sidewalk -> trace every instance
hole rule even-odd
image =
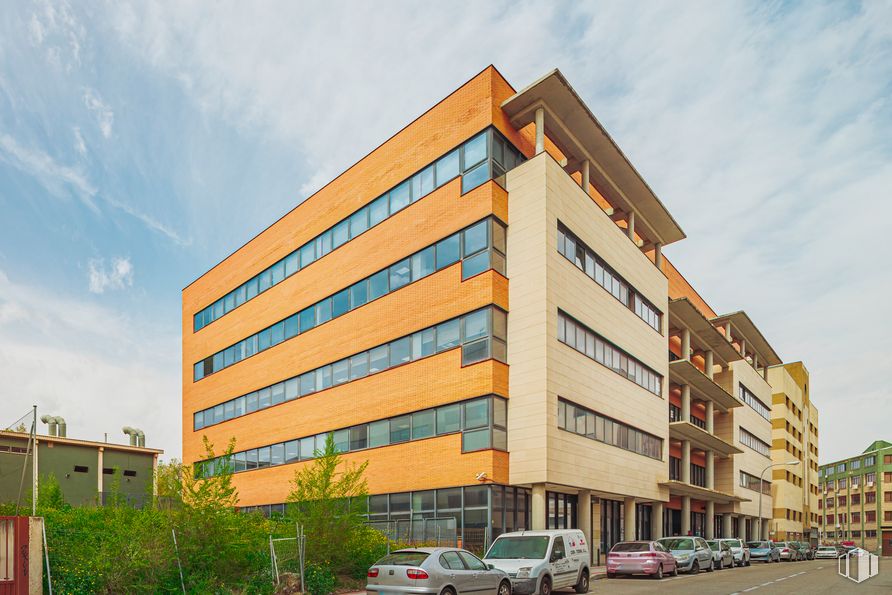
[[[606,569],[606,564],[601,566],[594,566],[590,567],[590,581],[598,580],[607,578]]]

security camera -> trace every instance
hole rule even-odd
[[[486,472],[480,472],[475,475],[476,480],[481,482],[486,481],[487,477]]]

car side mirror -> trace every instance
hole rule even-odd
[[[495,568],[496,567],[492,564],[487,564],[487,568],[490,570],[494,570]]]

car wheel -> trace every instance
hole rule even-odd
[[[691,574],[698,574],[700,570],[699,563],[696,559],[692,564],[691,568],[689,572]]]
[[[440,595],[456,595],[455,591],[450,587],[446,587],[441,591]]]
[[[679,572],[677,562],[676,562],[673,569],[672,573],[671,573],[673,577],[677,577],[679,574]]]
[[[658,580],[662,580],[663,576],[663,569],[662,565],[659,565],[657,570],[652,576],[653,579]]]
[[[552,587],[551,578],[546,576],[541,580],[540,591],[540,595],[551,595],[552,591]]]
[[[724,568],[724,564],[723,559],[719,559],[716,569],[719,570],[723,570]]]
[[[608,579],[615,579],[616,577],[616,573],[607,572],[606,575]]]
[[[499,585],[497,595],[511,595],[511,586],[510,581],[502,581]]]
[[[589,575],[588,570],[583,570],[579,582],[574,587],[576,593],[583,594],[589,592]]]
[[[708,571],[706,572],[713,572],[715,569],[715,564],[714,562],[710,562],[706,570]]]
[[[745,562],[745,566],[749,567],[750,565],[751,567],[751,560],[750,558],[746,558]]]

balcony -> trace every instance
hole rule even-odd
[[[698,369],[690,360],[678,359],[669,363],[669,373],[670,381],[680,385],[687,384],[701,399],[712,401],[720,411],[725,412],[729,409],[742,406],[742,403]]]
[[[690,422],[684,421],[678,421],[669,423],[670,437],[680,440],[689,440],[693,446],[703,450],[710,450],[720,456],[729,456],[742,453],[743,451],[732,444],[706,431]]]
[[[669,421],[672,422],[682,421],[682,412],[681,408],[671,403],[669,405]]]

